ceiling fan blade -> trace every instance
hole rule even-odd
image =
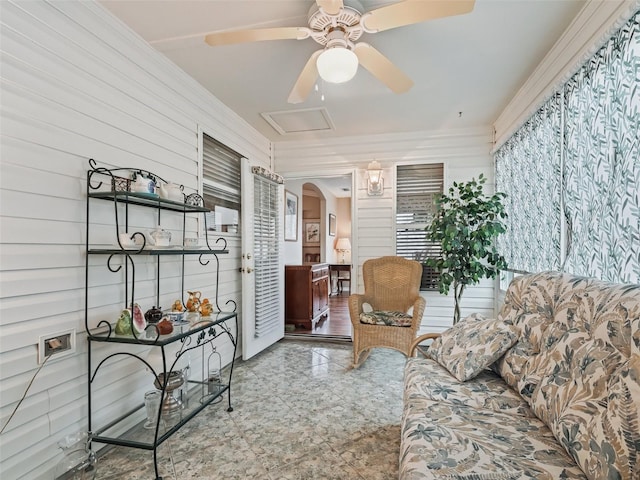
[[[449,16],[459,15],[471,12],[474,8],[475,0],[406,0],[400,2],[379,8],[371,11],[363,15],[361,22],[365,30],[370,33],[381,31]]]
[[[361,42],[356,44],[354,50],[358,58],[360,64],[395,93],[403,93],[409,90],[413,85],[413,81],[386,57],[376,49],[367,43]]]
[[[334,15],[338,14],[344,5],[342,0],[316,0],[317,5],[323,9],[327,14]]]
[[[298,78],[288,98],[288,103],[296,104],[304,101],[311,91],[318,77],[318,72],[316,64],[317,58],[324,50],[320,49],[312,54]]]
[[[218,32],[212,33],[205,36],[205,42],[211,46],[216,46],[248,42],[272,40],[297,39],[306,39],[309,35],[309,29],[306,27],[279,27],[277,28],[253,29]]]

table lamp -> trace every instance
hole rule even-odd
[[[351,250],[351,246],[349,238],[339,238],[336,243],[336,245],[335,249],[342,254],[342,259],[341,257],[340,263],[344,264],[345,262],[345,252],[349,251]]]

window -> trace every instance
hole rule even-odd
[[[229,232],[238,232],[241,203],[241,155],[203,133],[203,194],[205,206],[212,211],[207,218],[207,226],[209,230]]]
[[[423,272],[421,284],[421,290],[437,290],[438,277],[432,269],[424,264],[426,258],[437,257],[440,253],[439,244],[428,241],[425,229],[430,223],[436,211],[436,199],[443,191],[443,164],[434,164],[397,166],[396,180],[396,255],[406,258],[420,261],[423,265]]]

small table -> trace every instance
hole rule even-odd
[[[329,275],[331,282],[331,295],[337,295],[343,291],[343,282],[345,281],[349,282],[349,286],[351,287],[351,264],[329,264]],[[336,272],[336,289],[334,292],[333,285],[333,272]],[[340,272],[346,272],[341,276]]]

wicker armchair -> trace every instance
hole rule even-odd
[[[349,309],[353,330],[353,367],[358,368],[369,354],[371,348],[383,347],[396,349],[409,357],[412,343],[416,337],[422,318],[426,302],[419,294],[422,270],[422,265],[416,261],[393,256],[387,256],[365,261],[363,265],[364,294],[352,294],[349,298]],[[391,324],[379,324],[363,323],[364,320],[370,321],[369,316],[363,309],[365,303],[371,306],[373,316],[379,313],[386,315],[392,319]],[[413,314],[405,314],[413,307]],[[396,317],[399,322],[393,322]],[[407,326],[397,326],[399,324]]]

